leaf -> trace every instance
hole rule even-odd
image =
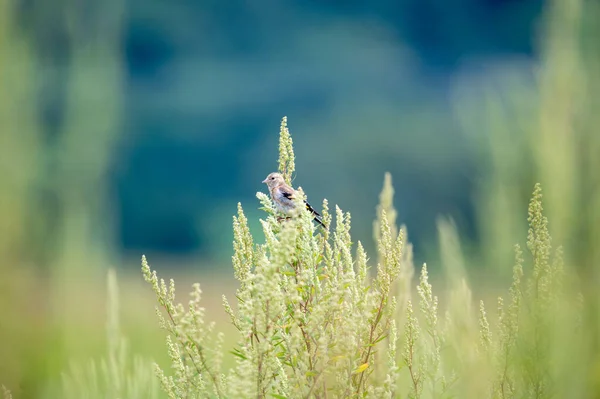
[[[271,393],[270,395],[275,398],[278,399],[288,399],[287,397],[282,395],[276,394]]]
[[[244,360],[247,360],[247,357],[245,356],[240,352],[236,349],[234,350],[229,352],[232,354]]]
[[[369,362],[365,363],[356,368],[352,373],[353,374],[359,374],[363,372],[369,367]]]
[[[388,335],[386,334],[382,334],[379,338],[374,341],[373,344],[374,345],[380,342],[384,339],[387,338]]]
[[[245,303],[245,301],[238,295],[235,296],[237,300],[241,303]]]

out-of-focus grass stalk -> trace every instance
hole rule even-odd
[[[478,92],[469,81],[459,81],[457,85],[457,114],[465,126],[486,149],[480,164],[488,167],[482,174],[486,180],[481,182],[477,202],[484,253],[482,264],[502,269],[508,274],[512,255],[509,249],[516,238],[524,236],[526,232],[522,216],[525,211],[524,203],[534,182],[539,181],[546,191],[546,209],[554,242],[565,245],[567,262],[577,264],[579,270],[590,274],[600,259],[596,243],[600,237],[599,216],[600,140],[597,130],[600,123],[598,92],[600,87],[598,34],[597,21],[600,16],[598,4],[579,0],[557,0],[549,3],[544,14],[544,23],[539,35],[540,62],[533,69],[535,79],[531,82],[529,71],[514,73],[507,67],[496,76],[495,87],[487,83]]]
[[[13,19],[13,3],[8,0],[0,0],[0,277],[0,374],[3,383],[10,387],[18,381],[26,381],[35,378],[26,371],[36,367],[35,354],[41,350],[40,343],[33,338],[39,329],[38,320],[44,304],[36,304],[34,297],[38,294],[26,255],[32,250],[27,246],[28,238],[36,221],[36,215],[33,209],[31,191],[37,176],[40,151],[40,132],[36,123],[34,86],[32,76],[33,67],[31,48],[23,37],[19,35]]]
[[[107,279],[107,318],[106,329],[107,349],[105,354],[99,359],[88,359],[81,363],[72,362],[68,371],[62,373],[63,389],[59,397],[67,399],[75,399],[86,398],[90,399],[113,398],[144,399],[153,399],[161,397],[158,387],[158,380],[155,375],[153,364],[144,358],[133,354],[129,348],[128,341],[121,333],[120,322],[120,306],[117,274],[114,269],[109,269]]]
[[[589,310],[593,313],[590,318],[595,321],[595,325],[589,327],[594,346],[594,351],[588,355],[595,356],[595,382],[596,390],[600,392],[600,296],[597,291],[600,286],[600,111],[600,28],[598,24],[600,17],[600,4],[596,2],[587,2],[586,13],[583,14],[583,19],[586,23],[585,28],[582,33],[583,43],[585,73],[589,78],[586,84],[587,94],[585,111],[587,116],[582,127],[591,139],[583,150],[586,161],[583,167],[589,183],[584,190],[587,202],[582,207],[582,218],[586,221],[585,228],[585,239],[582,250],[586,256],[585,260],[590,269],[589,278],[585,279],[590,296],[588,299],[594,306]]]
[[[111,158],[118,137],[121,105],[122,66],[121,57],[122,3],[116,0],[101,2],[84,1],[85,7],[79,1],[68,1],[64,3],[71,54],[66,93],[66,114],[64,126],[58,138],[54,162],[55,168],[54,192],[63,211],[58,233],[60,246],[52,271],[52,287],[54,294],[54,311],[60,332],[63,355],[51,360],[55,369],[62,370],[65,360],[84,350],[88,343],[81,339],[77,330],[78,318],[87,311],[84,304],[79,303],[77,299],[81,293],[80,282],[102,275],[100,269],[111,264],[113,253],[109,234],[112,228],[106,175],[111,163]]]
[[[477,203],[482,237],[482,259],[477,263],[507,277],[511,263],[509,247],[526,235],[524,199],[535,181],[541,182],[546,194],[544,204],[555,248],[563,244],[567,278],[581,279],[588,315],[583,335],[595,350],[570,358],[560,358],[561,363],[578,359],[579,364],[597,364],[587,377],[599,382],[600,359],[598,355],[600,346],[600,297],[596,294],[600,281],[600,149],[600,53],[599,36],[600,3],[580,0],[556,0],[549,3],[544,14],[544,24],[539,36],[540,61],[533,70],[535,79],[532,85],[528,71],[517,75],[503,69],[498,87],[485,86],[478,93],[469,82],[458,81],[456,105],[459,117],[478,139],[483,139],[486,157],[481,164],[487,165]],[[576,363],[564,369],[572,373],[581,371]],[[565,381],[578,381],[575,375],[565,376]]]
[[[118,135],[121,105],[121,50],[122,2],[115,0],[100,2],[87,1],[33,2],[28,15],[46,16],[25,27],[18,24],[13,0],[0,0],[0,225],[0,360],[0,378],[18,396],[39,397],[46,380],[56,380],[67,360],[90,344],[80,335],[81,317],[90,311],[80,300],[81,282],[103,275],[100,268],[108,264],[112,255],[109,232],[111,223],[106,175]],[[64,18],[66,24],[56,23],[52,29],[68,29],[68,65],[61,63],[60,68],[67,68],[65,117],[56,135],[45,135],[37,96],[48,74],[43,70],[46,66],[38,56],[35,40],[39,40],[36,30],[47,32],[48,16]],[[50,270],[49,283],[38,278],[40,270]],[[52,249],[48,245],[45,233],[52,237]],[[51,397],[55,387],[48,386],[46,391]],[[54,202],[55,207],[49,207],[48,198]]]
[[[538,124],[531,132],[531,146],[536,167],[535,173],[547,191],[546,206],[554,241],[565,246],[566,264],[577,266],[569,269],[571,276],[579,274],[588,304],[587,310],[593,314],[585,328],[594,350],[587,354],[596,357],[589,363],[598,365],[598,370],[592,371],[597,377],[600,366],[598,331],[600,333],[600,299],[597,293],[600,276],[598,269],[600,260],[598,244],[600,239],[600,139],[598,128],[600,124],[599,106],[600,73],[598,69],[600,59],[599,40],[600,31],[597,22],[600,17],[600,8],[596,3],[579,0],[554,1],[546,16],[547,22],[542,47],[544,56],[540,76],[540,105]]]
[[[577,265],[576,269],[570,269],[572,274],[579,273],[587,304],[588,322],[584,328],[593,350],[581,356],[592,356],[588,363],[597,365],[590,371],[590,377],[597,388],[600,384],[600,339],[600,297],[596,291],[600,281],[600,141],[600,107],[600,30],[597,23],[600,18],[600,8],[596,2],[577,0],[553,1],[547,16],[547,22],[542,43],[544,58],[540,75],[540,99],[539,126],[532,130],[531,139],[537,174],[546,191],[547,214],[552,222],[552,236],[556,243],[565,243],[567,264]]]
[[[535,172],[546,191],[546,207],[549,217],[552,222],[553,237],[556,242],[569,244],[576,242],[579,221],[577,216],[582,186],[586,184],[578,158],[581,149],[580,145],[587,141],[586,134],[576,125],[586,100],[585,86],[590,79],[582,66],[579,31],[581,27],[581,17],[582,7],[581,0],[553,1],[546,17],[547,21],[541,44],[543,59],[539,75],[540,105],[537,124],[531,130],[530,139],[536,168]]]

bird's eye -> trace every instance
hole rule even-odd
[[[272,180],[274,180],[274,177],[269,178]]]

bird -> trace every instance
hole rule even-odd
[[[294,201],[298,192],[288,185],[281,174],[276,172],[272,172],[262,182],[268,185],[270,195],[277,209],[284,214],[289,215],[296,209],[296,202]],[[324,228],[326,227],[322,220],[322,215],[318,212],[305,200],[304,200],[307,210],[313,215],[313,219]]]

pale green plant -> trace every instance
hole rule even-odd
[[[283,397],[318,397],[337,392],[339,396],[391,395],[399,368],[395,354],[397,329],[394,319],[397,301],[391,292],[406,261],[403,255],[403,230],[390,226],[383,206],[379,213],[378,265],[376,277],[369,277],[366,254],[361,243],[357,242],[354,256],[350,232],[350,215],[335,207],[336,221],[333,231],[316,232],[309,214],[303,211],[294,219],[279,223],[269,197],[259,192],[258,197],[268,217],[261,221],[266,244],[255,244],[241,205],[234,220],[234,273],[240,284],[237,294],[237,310],[224,298],[225,307],[242,338],[234,351],[238,365],[225,377],[218,364],[209,366],[207,334],[199,334],[192,340],[196,328],[202,328],[202,310],[191,306],[189,316],[196,323],[187,323],[182,319],[183,307],[174,304],[174,286],[158,280],[144,259],[143,264],[144,276],[153,286],[166,316],[160,313],[161,325],[170,332],[169,351],[173,354],[175,378],[158,371],[163,385],[171,397],[180,397],[183,392],[200,396],[237,397],[266,397],[272,395]],[[280,137],[280,171],[290,176],[294,169],[294,157],[291,140],[283,119]],[[388,356],[389,371],[384,374],[375,373],[376,351],[387,346],[394,356]],[[332,219],[326,200],[323,204],[323,219],[328,226]],[[212,348],[212,353],[221,353],[219,346]],[[377,390],[376,382],[381,383],[384,389]],[[388,343],[391,332],[393,340]]]
[[[429,280],[428,268],[423,264],[414,299],[411,294],[412,258],[406,251],[406,229],[396,227],[390,175],[385,178],[375,223],[378,254],[375,273],[370,272],[370,262],[360,240],[355,245],[350,235],[351,217],[336,206],[334,225],[327,201],[323,202],[323,219],[330,228],[322,229],[314,225],[310,213],[302,211],[292,219],[279,220],[270,199],[264,192],[256,195],[267,216],[261,221],[265,243],[256,243],[241,204],[233,220],[234,240],[233,270],[239,285],[234,306],[224,297],[224,306],[241,338],[232,352],[237,364],[229,370],[223,368],[223,335],[216,333],[214,324],[205,324],[204,310],[200,305],[200,286],[195,284],[187,307],[175,303],[175,283],[159,279],[143,257],[142,268],[145,279],[152,285],[159,302],[157,312],[161,326],[168,331],[167,348],[172,361],[171,372],[156,367],[162,387],[171,398],[195,397],[244,398],[406,397],[426,398],[475,397],[479,398],[554,397],[564,385],[559,377],[566,369],[554,363],[566,346],[575,352],[584,351],[589,342],[579,338],[583,304],[566,275],[561,250],[553,251],[546,218],[543,213],[541,187],[536,185],[529,208],[528,263],[518,245],[508,301],[498,298],[498,316],[491,318],[482,299],[475,310],[455,227],[450,223],[439,223],[450,285],[444,318],[440,317],[440,302]],[[289,131],[283,127],[280,134],[280,171],[293,171],[294,157]],[[528,278],[523,277],[526,264],[531,271]]]

